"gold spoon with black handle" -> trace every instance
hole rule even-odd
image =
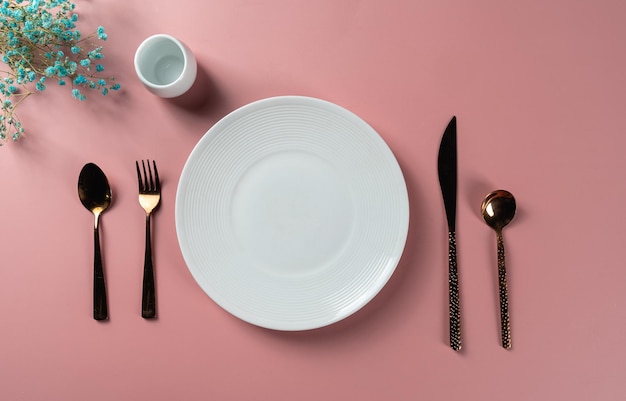
[[[501,334],[502,346],[506,349],[511,349],[511,336],[508,295],[507,274],[505,260],[505,253],[502,229],[513,219],[516,209],[516,200],[510,192],[503,190],[497,190],[488,194],[483,201],[481,207],[481,212],[484,219],[487,224],[496,231],[497,239],[498,270],[501,325]]]

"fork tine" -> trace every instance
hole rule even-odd
[[[149,183],[147,174],[144,160],[142,160],[143,179],[144,184],[143,189],[145,191],[149,190]]]
[[[143,191],[143,184],[140,170],[139,166],[138,161],[136,161],[136,165],[138,180],[139,192]]]
[[[156,163],[153,159],[153,163],[155,178],[155,191],[160,192],[160,182]]]
[[[146,162],[148,168],[149,180],[149,186],[148,190],[151,192],[154,191],[154,184],[152,170],[151,168],[149,159],[147,159]]]

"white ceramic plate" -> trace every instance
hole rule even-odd
[[[221,307],[243,320],[262,327],[279,330],[305,330],[329,325],[354,313],[371,300],[382,288],[395,270],[404,248],[408,229],[409,211],[405,181],[396,159],[384,141],[367,123],[349,111],[329,102],[308,97],[286,96],[266,99],[249,104],[227,115],[207,132],[192,151],[183,169],[176,196],[176,228],[181,251],[191,273],[202,289]]]

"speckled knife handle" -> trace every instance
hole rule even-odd
[[[505,252],[503,238],[501,232],[497,232],[497,239],[498,268],[499,286],[500,311],[501,319],[501,332],[502,346],[506,349],[511,349],[511,335],[509,313],[508,293],[507,282],[507,275],[505,261]]]
[[[461,336],[460,313],[459,287],[458,282],[457,260],[456,249],[456,233],[453,231],[448,234],[449,244],[448,260],[449,268],[449,300],[450,334],[450,345],[453,350],[459,351],[461,348]]]

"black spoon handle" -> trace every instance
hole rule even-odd
[[[93,316],[94,320],[106,320],[108,317],[108,313],[106,289],[103,265],[102,261],[98,226],[96,221],[96,225],[94,229],[94,267]]]

